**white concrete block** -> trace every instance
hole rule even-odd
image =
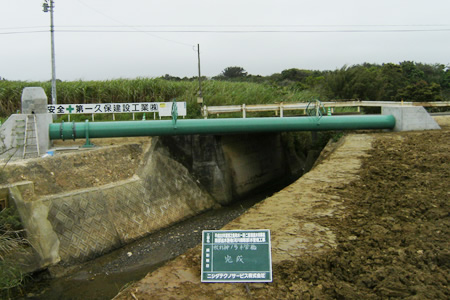
[[[441,129],[439,125],[435,121],[422,106],[400,106],[396,107],[382,107],[382,115],[393,115],[396,120],[396,124],[393,131],[404,131],[427,130],[434,130]]]

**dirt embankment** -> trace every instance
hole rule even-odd
[[[371,148],[363,154],[348,148],[348,159],[332,154],[316,170],[327,165],[335,171],[323,167],[320,180],[304,178],[302,186],[294,184],[274,196],[278,201],[268,199],[229,225],[227,229],[250,229],[271,224],[272,234],[273,282],[265,284],[200,284],[200,248],[196,247],[166,266],[154,272],[119,296],[118,299],[155,299],[162,297],[177,299],[233,299],[237,298],[272,299],[450,299],[449,274],[450,260],[450,132],[446,126],[446,130],[421,132],[372,134],[360,139],[361,145],[370,140]],[[350,164],[355,164],[354,180],[341,183],[354,171],[345,169]],[[302,213],[309,205],[314,216]],[[352,152],[360,158],[360,162],[350,159]],[[314,199],[318,193],[322,199]],[[343,169],[337,170],[340,163]],[[335,176],[334,180],[326,176]]]
[[[285,298],[311,297],[316,298],[370,299],[387,298],[432,299],[448,299],[450,295],[449,281],[450,257],[450,205],[450,131],[400,134],[384,134],[377,138],[369,157],[364,160],[360,180],[350,183],[340,191],[334,191],[342,198],[348,214],[344,219],[328,218],[322,219],[319,223],[332,229],[337,235],[338,247],[330,252],[293,261],[287,261],[275,267],[275,275],[283,280],[268,288],[269,295]]]

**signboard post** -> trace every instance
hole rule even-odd
[[[262,230],[204,230],[202,236],[202,257],[201,282],[272,282],[271,244],[270,243],[270,230],[266,229]]]

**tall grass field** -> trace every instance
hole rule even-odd
[[[192,81],[169,81],[163,79],[139,78],[137,79],[121,79],[102,81],[71,81],[57,82],[57,103],[63,104],[108,103],[153,102],[162,102],[175,100],[187,102],[187,118],[197,118],[201,116],[199,107],[197,103],[198,89],[198,82]],[[202,83],[202,92],[205,105],[269,104],[283,102],[305,102],[319,98],[316,94],[306,91],[299,92],[263,84],[244,82],[234,82],[207,80]],[[21,97],[22,92],[25,87],[42,87],[45,91],[50,102],[51,88],[51,82],[0,81],[0,117],[6,117],[20,109]]]

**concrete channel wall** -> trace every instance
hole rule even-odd
[[[55,194],[37,195],[34,191],[35,182],[26,182],[26,188],[17,189],[14,184],[0,186],[0,190],[8,190],[10,200],[17,209],[30,241],[37,254],[37,268],[41,268],[59,263],[66,264],[73,264],[82,262],[105,253],[146,235],[212,208],[219,204],[227,204],[244,195],[292,173],[288,165],[297,165],[300,170],[302,164],[289,162],[282,146],[280,135],[260,135],[253,138],[243,136],[211,137],[194,136],[180,140],[154,138],[151,147],[141,157],[141,164],[130,178],[109,183],[101,186],[85,187]],[[57,180],[53,178],[43,178],[39,184],[51,184],[45,180]],[[57,159],[59,155],[52,157],[45,159]],[[25,162],[23,173],[28,168]],[[39,160],[34,160],[33,164],[39,164]],[[106,154],[99,151],[100,155]]]

